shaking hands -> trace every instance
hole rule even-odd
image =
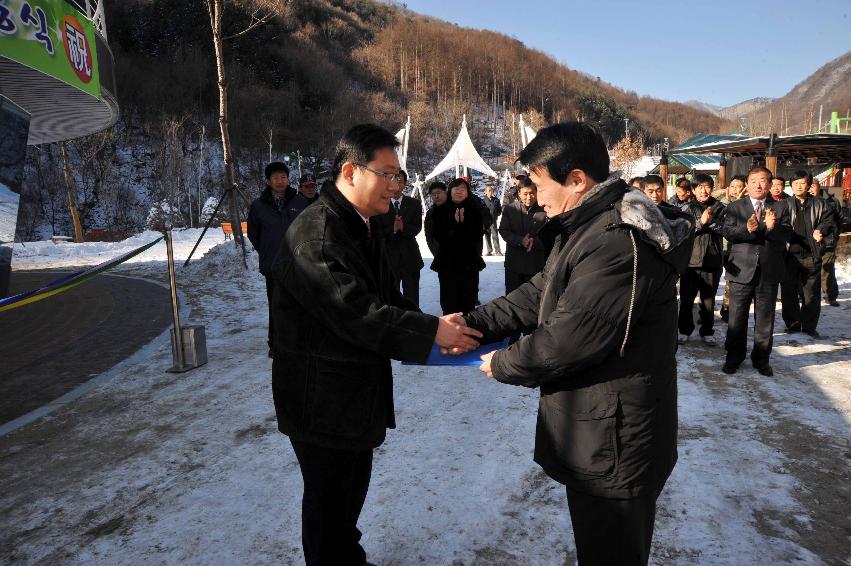
[[[434,342],[440,346],[442,353],[456,354],[460,354],[471,351],[479,347],[478,339],[483,336],[481,332],[473,328],[467,326],[465,321],[460,312],[439,317],[439,323]]]

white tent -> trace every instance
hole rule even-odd
[[[521,150],[527,146],[536,136],[536,132],[530,127],[526,124],[521,113],[519,120],[519,131],[521,139]]]
[[[405,126],[397,132],[396,137],[400,143],[396,150],[398,155],[401,169],[407,173],[407,159],[411,125],[410,116],[408,116]]]
[[[483,160],[473,145],[466,126],[466,116],[464,116],[460,133],[452,146],[446,156],[425,179],[425,182],[448,170],[455,169],[456,176],[460,176],[461,172],[461,166],[465,169],[473,169],[491,177],[496,177],[497,173],[489,166]]]

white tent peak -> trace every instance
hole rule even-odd
[[[472,169],[491,177],[495,177],[498,175],[493,170],[481,157],[474,146],[468,132],[466,122],[466,115],[464,115],[462,121],[461,129],[457,138],[445,157],[425,179],[427,181],[446,171],[455,169],[456,177],[460,175],[462,166],[465,170]]]

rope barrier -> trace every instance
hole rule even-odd
[[[0,299],[0,312],[19,307],[42,300],[68,290],[142,253],[161,241],[165,237],[161,236],[155,240],[136,249],[85,270],[63,276],[37,289]]]

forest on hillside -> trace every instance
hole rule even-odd
[[[401,5],[365,0],[227,0],[224,21],[224,51],[228,80],[230,131],[236,154],[238,180],[254,195],[260,188],[264,163],[298,153],[312,169],[331,156],[336,139],[353,124],[369,120],[396,131],[410,115],[413,124],[408,167],[421,173],[433,165],[451,145],[465,113],[473,140],[491,161],[515,152],[520,141],[515,122],[520,112],[535,129],[561,120],[578,119],[595,122],[612,145],[623,137],[626,123],[649,144],[669,138],[674,144],[695,133],[729,131],[734,124],[683,104],[642,97],[565,67],[543,53],[526,48],[520,40],[489,31],[467,29],[410,12]],[[150,223],[153,207],[173,217],[176,226],[200,223],[204,201],[221,194],[222,174],[215,61],[205,0],[128,0],[105,3],[110,46],[114,54],[121,116],[117,124],[105,132],[66,143],[83,227],[135,231]],[[67,205],[59,150],[55,144],[32,149],[27,173],[29,222],[18,231],[23,240],[67,231]],[[264,23],[242,34],[260,17]]]

